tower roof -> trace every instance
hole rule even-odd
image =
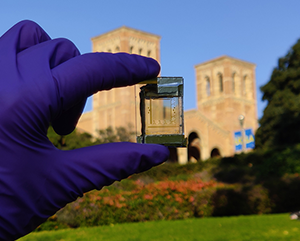
[[[224,61],[227,60],[231,61],[232,62],[238,62],[243,64],[250,65],[254,67],[256,67],[256,64],[246,61],[236,58],[230,57],[232,56],[223,55],[221,56],[220,56],[216,58],[200,63],[194,66],[196,68],[210,64],[211,64]]]
[[[138,34],[154,38],[159,39],[161,39],[161,36],[147,32],[132,28],[125,26],[121,26],[123,27],[120,27],[102,34],[91,38],[92,41],[103,38],[107,37],[107,36],[116,34],[128,32],[129,33]]]

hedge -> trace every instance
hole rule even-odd
[[[141,174],[135,175],[120,182],[116,182],[111,186],[99,191],[91,191],[62,209],[36,230],[43,230],[56,229],[70,227],[107,225],[117,223],[157,220],[171,220],[195,217],[223,216],[276,213],[300,211],[300,178],[298,172],[300,172],[300,145],[280,150],[261,150],[226,158],[209,160],[205,162],[183,165],[166,163]]]
[[[124,191],[116,193],[107,189],[100,191],[93,191],[86,194],[83,197],[68,205],[57,213],[49,222],[56,223],[56,228],[65,227],[94,226],[128,222],[136,222],[158,220],[169,220],[184,219],[194,217],[223,216],[271,213],[272,209],[274,205],[271,200],[267,189],[260,185],[250,186],[244,186],[240,184],[228,184],[218,183],[214,181],[204,182],[198,179],[183,181],[162,181],[145,185],[139,181],[135,181],[136,188],[131,191]],[[42,225],[38,230],[43,230],[48,229],[49,224]],[[53,223],[49,228],[53,230]]]

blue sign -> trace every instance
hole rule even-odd
[[[234,132],[234,139],[235,147],[235,151],[242,151],[243,147],[243,143],[242,132],[240,131],[236,131],[238,132]]]
[[[253,149],[255,146],[255,141],[254,137],[255,138],[253,133],[252,130],[253,129],[246,129],[245,132],[245,139],[246,149]]]
[[[255,146],[255,139],[252,129],[245,129],[244,132],[244,138],[241,131],[234,132],[234,140],[235,150],[236,152],[244,150],[243,149],[243,137],[245,140],[245,148],[248,149],[253,149]]]

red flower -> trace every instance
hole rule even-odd
[[[150,194],[145,194],[144,197],[145,200],[152,200],[153,198],[154,197]]]

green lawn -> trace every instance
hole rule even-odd
[[[172,221],[162,221],[139,223],[130,223],[88,228],[69,229],[54,231],[47,231],[32,233],[18,240],[21,241],[53,240],[70,241],[78,240],[99,241],[103,240],[116,241],[144,241],[148,240],[163,241],[193,241],[200,240],[208,241],[212,240],[217,241],[242,241],[246,240],[257,241],[267,240],[271,241],[284,240],[291,240],[300,241],[300,221],[290,219],[288,214],[277,214],[275,215],[260,215],[217,218],[211,218],[191,219]]]

